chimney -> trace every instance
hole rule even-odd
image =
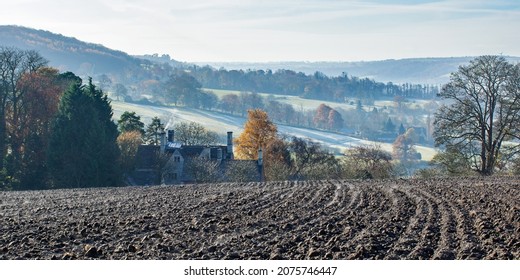
[[[229,131],[227,133],[227,158],[230,159],[234,159],[233,148],[233,135],[232,137],[233,132]]]
[[[174,142],[174,130],[168,130],[168,142]]]
[[[166,141],[166,134],[163,130],[160,134],[160,152],[162,155],[165,151],[166,145],[167,144]]]

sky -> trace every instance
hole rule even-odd
[[[17,25],[50,31],[132,54],[168,54],[174,59],[187,62],[221,62],[328,61],[364,61],[421,57],[477,56],[487,54],[520,56],[520,1],[516,0],[417,0],[373,0],[369,1],[311,0],[90,0],[0,0],[0,25]]]

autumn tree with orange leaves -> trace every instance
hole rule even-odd
[[[340,113],[336,111],[336,110],[325,104],[321,104],[316,110],[313,121],[316,127],[325,129],[329,129],[338,130],[342,128],[344,121]]]
[[[269,119],[268,115],[265,111],[258,109],[248,110],[248,119],[245,125],[244,130],[240,136],[234,141],[236,146],[235,154],[237,158],[241,159],[254,160],[258,159],[258,150],[261,148],[265,149],[270,143],[277,139],[277,126]]]
[[[138,149],[141,144],[143,144],[142,138],[142,134],[137,130],[127,131],[122,133],[117,137],[117,141],[121,154],[120,160],[122,171],[128,173],[132,171],[135,167],[135,158]]]
[[[61,90],[56,85],[58,70],[46,67],[47,60],[35,51],[27,51],[14,48],[2,47],[0,51],[0,163],[1,174],[0,184],[9,187],[27,187],[41,184],[45,176],[46,143],[49,133],[50,123],[57,109],[57,101]]]
[[[25,73],[17,80],[17,98],[16,103],[12,102],[5,110],[6,132],[9,148],[9,152],[5,159],[4,179],[3,184],[15,188],[36,188],[45,185],[46,171],[47,147],[50,135],[51,124],[56,114],[60,95],[63,89],[60,83],[60,76],[57,69],[42,67],[32,72]]]

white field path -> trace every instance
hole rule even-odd
[[[199,123],[203,125],[208,129],[216,132],[220,134],[224,134],[228,131],[233,131],[235,137],[242,133],[244,124],[246,120],[245,118],[220,113],[182,107],[169,107],[151,106],[128,103],[116,101],[112,101],[112,105],[114,112],[114,119],[118,120],[124,111],[136,112],[137,115],[141,116],[141,120],[146,124],[150,123],[151,119],[156,116],[161,118],[169,126],[182,121],[190,121]],[[335,150],[342,151],[348,148],[360,145],[375,144],[380,145],[382,149],[392,152],[392,144],[365,140],[335,133],[277,124],[280,133],[303,138],[309,138]],[[417,151],[421,153],[423,160],[430,161],[437,151],[434,148],[422,146],[416,146]]]

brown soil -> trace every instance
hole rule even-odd
[[[288,182],[207,185],[84,189],[21,192],[0,192],[0,259],[264,259],[520,259],[520,180],[516,178],[467,178],[424,180]]]

